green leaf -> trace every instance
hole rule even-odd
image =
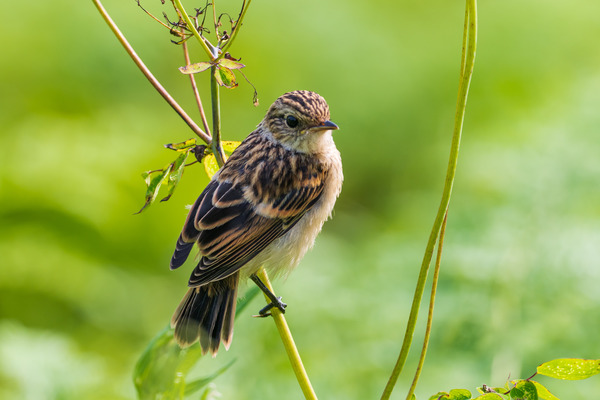
[[[184,74],[193,74],[197,73],[202,72],[210,68],[212,64],[208,62],[200,62],[193,64],[189,65],[180,67],[179,71]]]
[[[173,331],[168,325],[151,341],[138,361],[135,366],[133,380],[140,399],[149,399],[159,398],[158,395],[171,394],[183,391],[185,384],[185,380],[179,379],[178,369],[180,361],[181,349],[173,338]],[[175,396],[167,397],[163,398],[176,398]]]
[[[171,197],[175,190],[175,189],[181,178],[185,167],[185,164],[190,152],[189,150],[184,153],[181,153],[172,165],[171,171],[168,177],[167,196],[162,199],[161,198],[161,202],[167,201]]]
[[[210,154],[206,156],[205,156],[203,160],[203,165],[204,163],[205,170],[209,178],[212,178],[218,172],[219,168],[218,164],[214,155],[215,154]]]
[[[563,359],[557,359],[544,363],[537,367],[537,373],[557,379],[570,380],[578,380],[585,379],[600,373],[600,360],[577,359],[571,358],[565,358]]]
[[[538,395],[537,390],[535,386],[532,382],[526,380],[522,380],[517,382],[515,387],[510,391],[510,398],[516,400],[538,400]]]
[[[431,400],[435,400],[442,399],[444,400],[449,398],[449,394],[450,393],[441,391],[432,396],[428,399]]]
[[[145,179],[147,185],[147,189],[145,197],[145,203],[141,209],[135,214],[139,214],[151,204],[153,203],[156,198],[160,188],[163,182],[164,182],[172,168],[172,163],[166,167],[156,175],[153,178],[150,173],[144,172],[142,175]]]
[[[240,69],[245,67],[245,65],[236,61],[224,58],[223,58],[219,61],[219,65],[228,69],[234,70],[235,69]]]
[[[492,393],[496,393],[504,395],[504,393],[509,391],[508,386],[508,382],[506,388],[496,387],[490,387],[486,385],[484,385],[481,387],[477,387],[477,391],[481,394]]]
[[[488,393],[484,394],[475,398],[475,399],[480,400],[504,400],[502,396],[496,393]]]
[[[180,151],[184,151],[191,147],[195,146],[196,144],[196,140],[194,137],[183,142],[177,143],[173,143],[165,144],[164,147],[165,147],[172,150]]]
[[[470,391],[469,391],[465,389],[451,389],[449,393],[449,399],[452,400],[466,400],[471,399],[472,395],[471,395]]]
[[[221,144],[224,151],[231,153],[242,143],[239,141],[222,141]]]
[[[185,396],[188,396],[194,393],[203,388],[231,367],[236,360],[234,359],[224,366],[212,374],[206,377],[199,379],[193,381],[188,383],[185,388]]]
[[[216,400],[220,398],[221,397],[221,393],[217,391],[213,384],[210,384],[201,395],[199,400]]]
[[[539,399],[544,400],[559,400],[558,398],[548,391],[549,390],[539,383],[535,381],[531,381],[535,386],[537,390],[538,396]]]
[[[237,87],[238,85],[236,81],[235,75],[232,70],[219,66],[215,72],[215,77],[219,85],[226,87],[231,89]]]
[[[173,329],[167,326],[155,336],[149,344],[136,364],[133,378],[139,399],[161,399],[166,400],[183,399],[184,395],[190,394],[199,390],[227,370],[235,360],[206,377],[186,382],[187,375],[202,357],[202,350],[198,343],[182,350],[173,338]],[[238,299],[236,317],[252,299],[262,292],[257,287],[248,290],[244,298]]]

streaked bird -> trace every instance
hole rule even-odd
[[[286,274],[294,268],[313,244],[325,220],[330,217],[336,200],[341,190],[343,178],[341,158],[332,138],[332,131],[339,127],[330,120],[329,108],[323,97],[311,91],[295,91],[284,94],[275,101],[257,127],[232,154],[222,168],[218,171],[190,209],[170,263],[171,269],[179,268],[188,257],[194,245],[198,245],[200,258],[188,281],[189,288],[170,321],[177,341],[183,348],[199,341],[203,352],[216,355],[222,341],[227,350],[231,344],[239,279],[251,278],[270,296],[272,303],[260,311],[263,315],[274,306],[285,312],[285,305],[269,291],[255,274],[263,266],[273,275]]]

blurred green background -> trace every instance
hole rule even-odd
[[[165,166],[175,155],[161,145],[190,138],[194,135],[143,78],[89,1],[3,3],[0,92],[0,399],[132,399],[136,395],[130,378],[135,362],[151,338],[166,325],[184,292],[191,265],[171,273],[167,264],[187,210],[207,181],[201,166],[189,167],[174,197],[138,216],[145,189],[140,172]],[[599,358],[600,319],[600,141],[597,136],[600,125],[600,4],[597,0],[545,1],[479,1],[479,45],[465,122],[465,129],[448,225],[432,340],[417,396],[422,399],[440,390],[502,384],[507,378],[529,377],[540,362],[561,357]],[[253,129],[277,95],[296,89],[312,89],[326,97],[340,130],[334,135],[344,160],[345,184],[332,221],[327,223],[314,248],[288,280],[274,283],[289,306],[287,317],[317,393],[324,399],[378,399],[397,356],[421,259],[442,191],[455,107],[464,9],[464,1],[260,1],[253,2],[232,53],[248,66],[244,71],[259,91],[260,106],[252,107],[252,88],[242,80],[238,89],[221,91],[224,138],[240,141]],[[249,317],[264,304],[257,298],[237,321],[233,345],[214,359],[202,359],[194,374],[204,375],[236,358],[234,366],[215,382],[224,399],[302,399],[272,322]],[[171,36],[130,1],[105,0],[105,5],[152,71],[196,119],[187,79],[175,69],[184,63],[180,48],[169,43]],[[586,399],[600,390],[600,377],[585,381],[561,382],[540,378],[560,399]],[[420,333],[393,398],[404,398],[418,354]],[[222,11],[236,16],[240,2],[216,2]],[[158,0],[145,0],[142,4],[158,15],[164,9]],[[200,85],[207,104],[207,76]],[[187,8],[204,5],[187,1]]]

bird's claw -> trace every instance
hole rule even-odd
[[[287,304],[282,302],[282,297],[276,297],[275,300],[270,303],[259,311],[259,315],[256,317],[266,317],[271,315],[270,310],[274,308],[276,308],[283,314],[285,313],[285,309],[287,306]]]

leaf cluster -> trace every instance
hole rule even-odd
[[[552,378],[562,380],[580,380],[589,378],[600,373],[600,359],[586,359],[565,358],[561,359],[556,359],[542,364],[537,367],[536,373],[527,379],[513,380],[507,381],[504,387],[491,387],[484,385],[476,389],[480,395],[473,398],[471,392],[465,389],[453,389],[448,392],[439,392],[429,397],[429,400],[468,400],[472,399],[485,400],[560,400],[556,396],[551,393],[547,388],[540,383],[531,379],[536,375],[543,375]]]
[[[142,173],[142,177],[145,181],[146,187],[145,201],[143,206],[136,214],[140,213],[153,203],[157,197],[161,187],[165,182],[167,185],[167,193],[165,197],[160,200],[163,202],[169,200],[173,194],[183,175],[184,168],[198,162],[203,163],[207,175],[211,178],[220,169],[213,151],[205,145],[199,145],[194,137],[183,142],[167,144],[163,146],[179,153],[176,159],[162,169],[153,170]],[[222,146],[226,153],[230,154],[242,143],[238,141],[223,141]],[[192,153],[196,160],[190,163],[186,164],[189,157]]]

